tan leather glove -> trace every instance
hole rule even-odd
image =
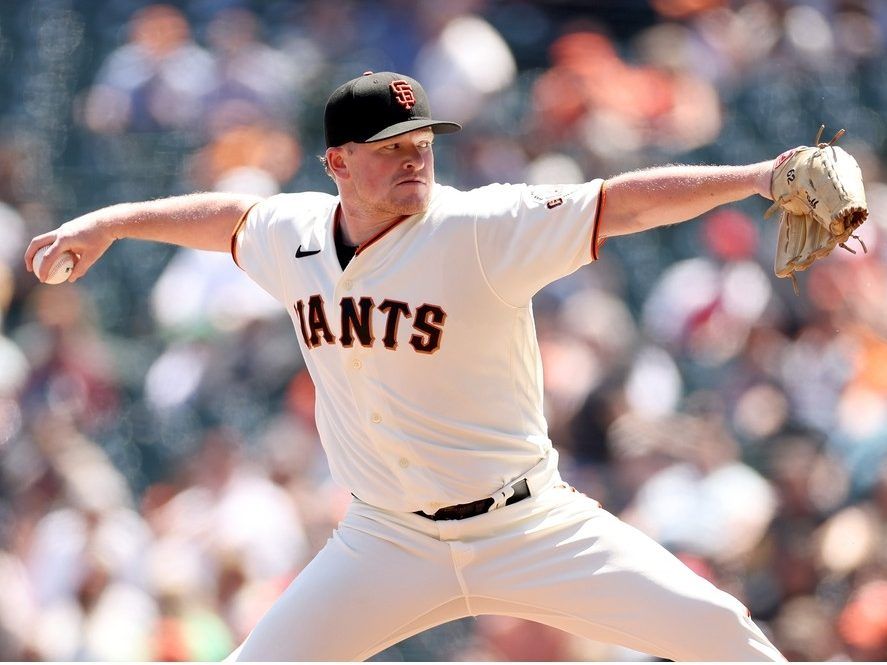
[[[853,233],[867,218],[868,213],[861,171],[855,159],[844,150],[833,144],[844,134],[841,129],[829,143],[819,142],[825,126],[821,126],[815,141],[816,147],[800,146],[785,152],[776,159],[771,180],[771,190],[774,202],[765,216],[769,218],[776,210],[781,210],[779,237],[774,267],[777,276],[791,278],[797,294],[795,272],[805,270],[817,260],[826,256],[838,245],[854,253],[845,243],[851,237],[857,238],[865,251],[865,245]]]

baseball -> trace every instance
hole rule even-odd
[[[76,262],[76,259],[73,253],[69,251],[65,251],[47,271],[46,278],[41,280],[47,284],[59,284],[66,281],[71,273]],[[50,246],[47,245],[39,249],[34,257],[33,264],[34,272],[38,277],[41,273],[41,267],[46,254]]]

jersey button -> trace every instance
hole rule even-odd
[[[381,415],[377,413],[373,413],[371,416],[371,421],[376,424],[381,423],[382,419]]]
[[[351,280],[346,280],[343,282],[343,286],[345,290],[349,291],[352,289],[353,285],[353,281]]]
[[[408,459],[404,457],[401,457],[399,461],[399,466],[404,469],[408,468],[410,465],[410,463]]]
[[[354,359],[352,362],[352,367],[355,369],[361,369],[362,365],[362,362],[358,359]]]

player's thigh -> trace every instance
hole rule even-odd
[[[675,660],[771,660],[780,656],[748,618],[746,609],[738,601],[700,577],[652,539],[603,510],[594,501],[566,488],[554,488],[541,497],[540,508],[548,513],[546,519],[528,533],[516,533],[514,546],[503,540],[481,554],[471,570],[470,587],[484,588],[483,596],[502,600],[505,613],[537,620],[592,639],[613,642]]]
[[[242,661],[343,661],[364,659],[389,645],[422,630],[465,615],[465,608],[446,544],[418,534],[400,533],[397,527],[374,524],[371,533],[342,525],[322,550],[297,577],[259,622],[237,653],[236,658]]]

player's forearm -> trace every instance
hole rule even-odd
[[[144,202],[118,204],[90,213],[96,224],[103,228],[114,240],[129,238],[162,242],[198,249],[221,251],[228,251],[233,230],[242,214],[261,199],[253,196],[217,193],[199,193]]]
[[[200,193],[145,202],[117,204],[89,213],[67,222],[54,230],[34,237],[26,251],[24,259],[27,270],[33,270],[35,254],[44,247],[46,252],[43,262],[50,267],[68,251],[77,258],[68,281],[75,281],[84,275],[116,240],[130,238],[162,242],[198,249],[228,251],[231,236],[239,219],[253,204],[260,201],[259,197],[217,193]],[[45,272],[37,276],[43,280],[46,276]]]
[[[623,235],[692,219],[718,206],[743,199],[756,194],[769,198],[772,161],[743,166],[667,166],[623,174],[606,181],[605,204],[601,212],[600,233],[602,237]]]

